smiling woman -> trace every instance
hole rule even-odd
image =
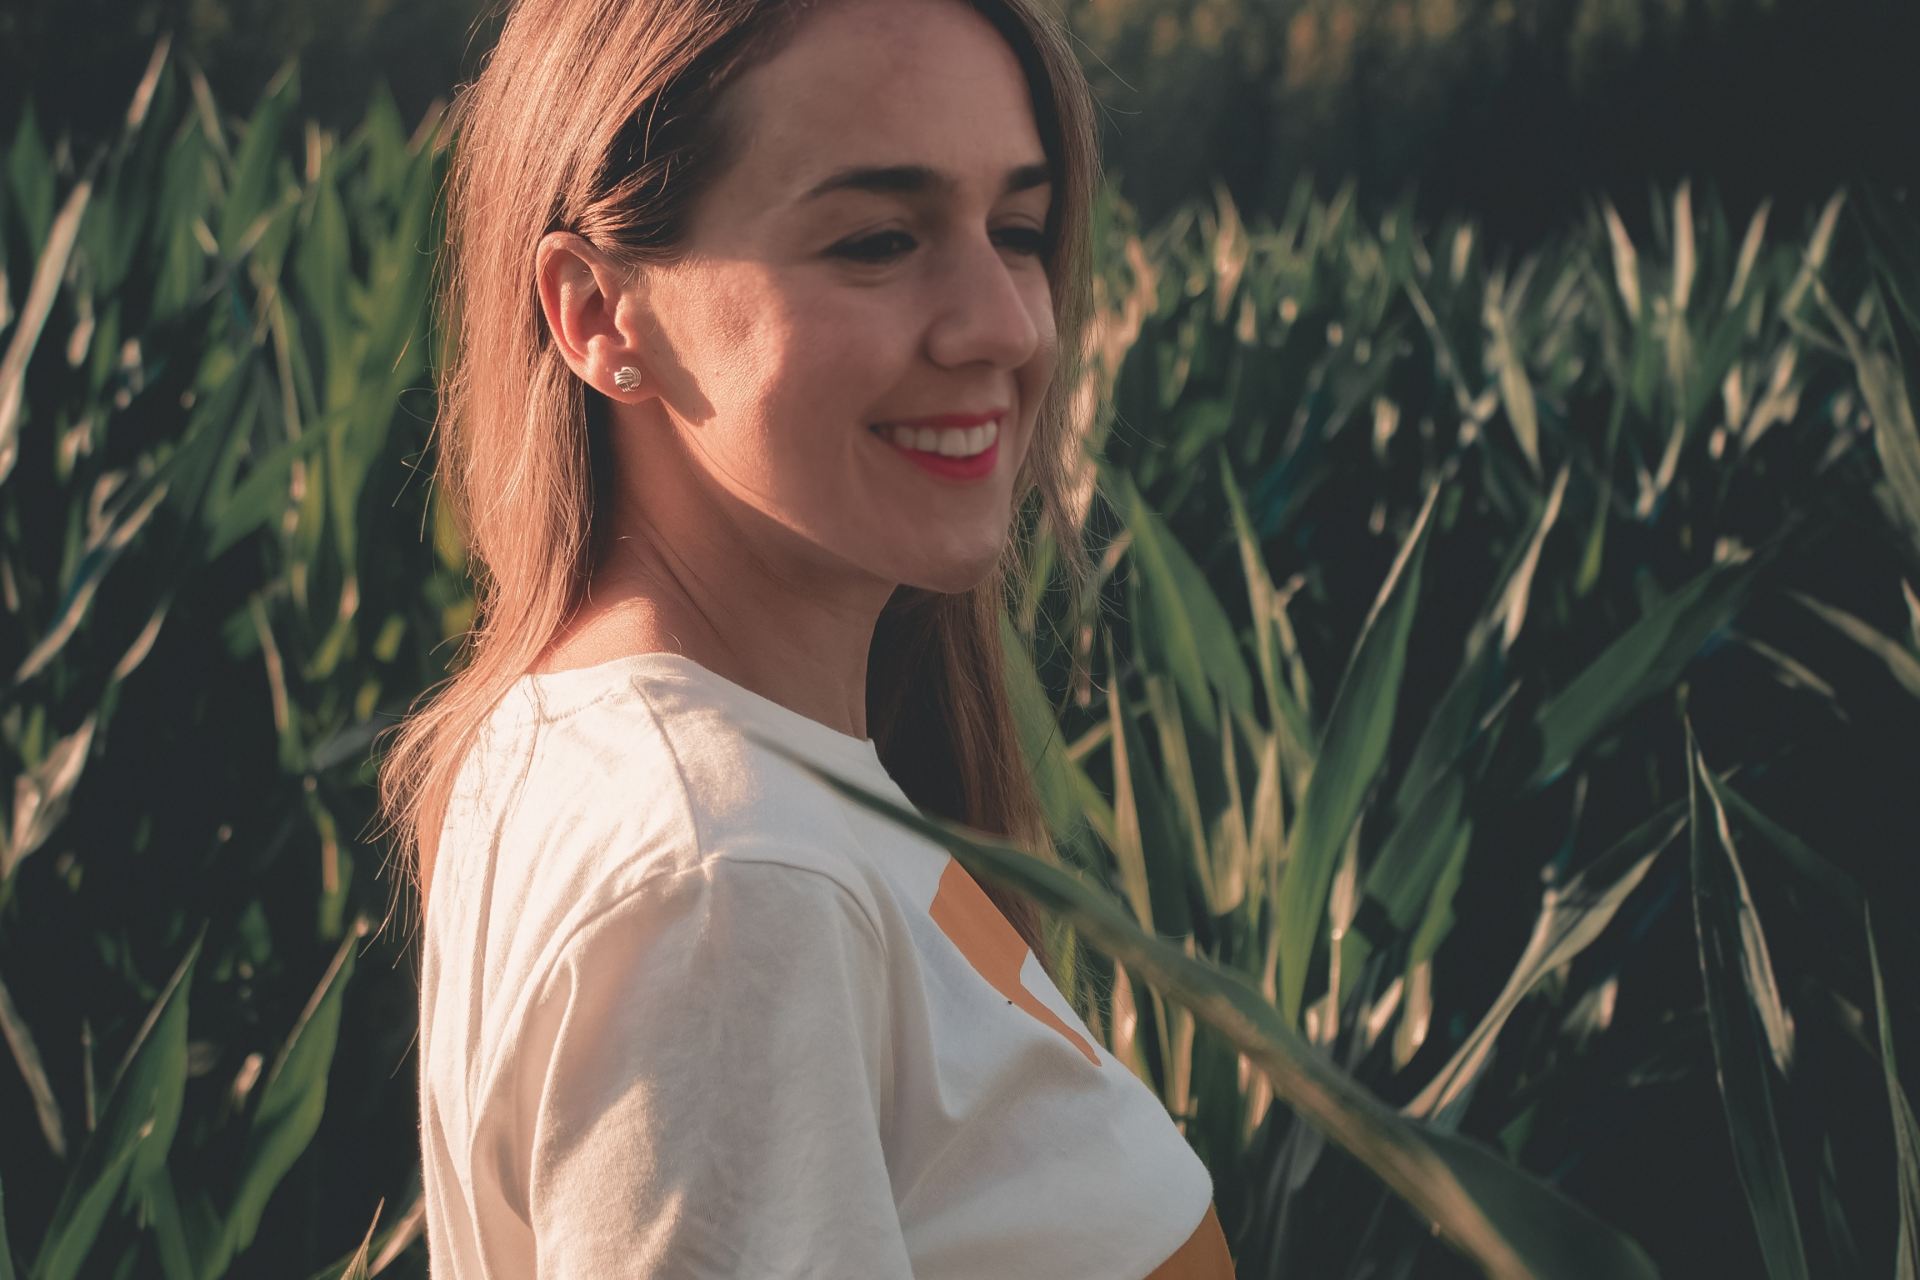
[[[424,896],[419,1096],[434,1276],[1230,1277],[1207,1173],[1154,1094],[1096,1041],[1059,987],[1031,904],[976,884],[943,850],[846,803],[764,744],[770,739],[870,788],[1053,857],[1004,686],[1000,641],[1006,595],[1030,574],[1020,522],[1031,498],[1054,538],[1076,611],[1090,575],[1079,523],[1091,491],[1078,360],[1090,304],[1088,219],[1097,178],[1090,95],[1060,29],[1024,0],[521,0],[454,116],[436,482],[474,557],[478,613],[455,672],[399,728],[382,769],[383,800]]]

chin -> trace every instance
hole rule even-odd
[[[990,554],[967,561],[951,561],[931,567],[907,580],[908,585],[942,594],[964,594],[990,580],[999,567],[1000,548],[995,548]]]

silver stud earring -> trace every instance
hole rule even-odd
[[[631,366],[621,366],[614,374],[614,385],[623,392],[632,392],[641,384],[641,375],[639,370]]]

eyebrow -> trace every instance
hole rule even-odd
[[[798,205],[836,191],[857,190],[885,194],[915,195],[930,191],[948,193],[959,185],[953,177],[929,167],[920,165],[850,167],[831,175],[808,190],[794,202]],[[1052,185],[1052,175],[1046,163],[1030,163],[1017,166],[1008,172],[1002,195],[1009,195],[1028,190]]]

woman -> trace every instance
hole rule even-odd
[[[1096,178],[1089,94],[1059,30],[1023,0],[521,0],[480,78],[462,94],[452,178],[440,483],[481,572],[469,662],[400,732],[385,768],[386,799],[425,895],[419,1084],[431,1266],[436,1280],[520,1277],[1076,1278],[1231,1276],[1208,1175],[1155,1096],[1096,1041],[1055,984],[1032,905],[979,887],[943,849],[843,800],[767,744],[769,740],[865,787],[1049,853],[1045,823],[1022,764],[998,661],[1003,593],[1023,572],[1012,530],[1030,492],[1059,540],[1076,601],[1088,575],[1072,514],[1079,457],[1068,406],[1088,303],[1088,208]]]

